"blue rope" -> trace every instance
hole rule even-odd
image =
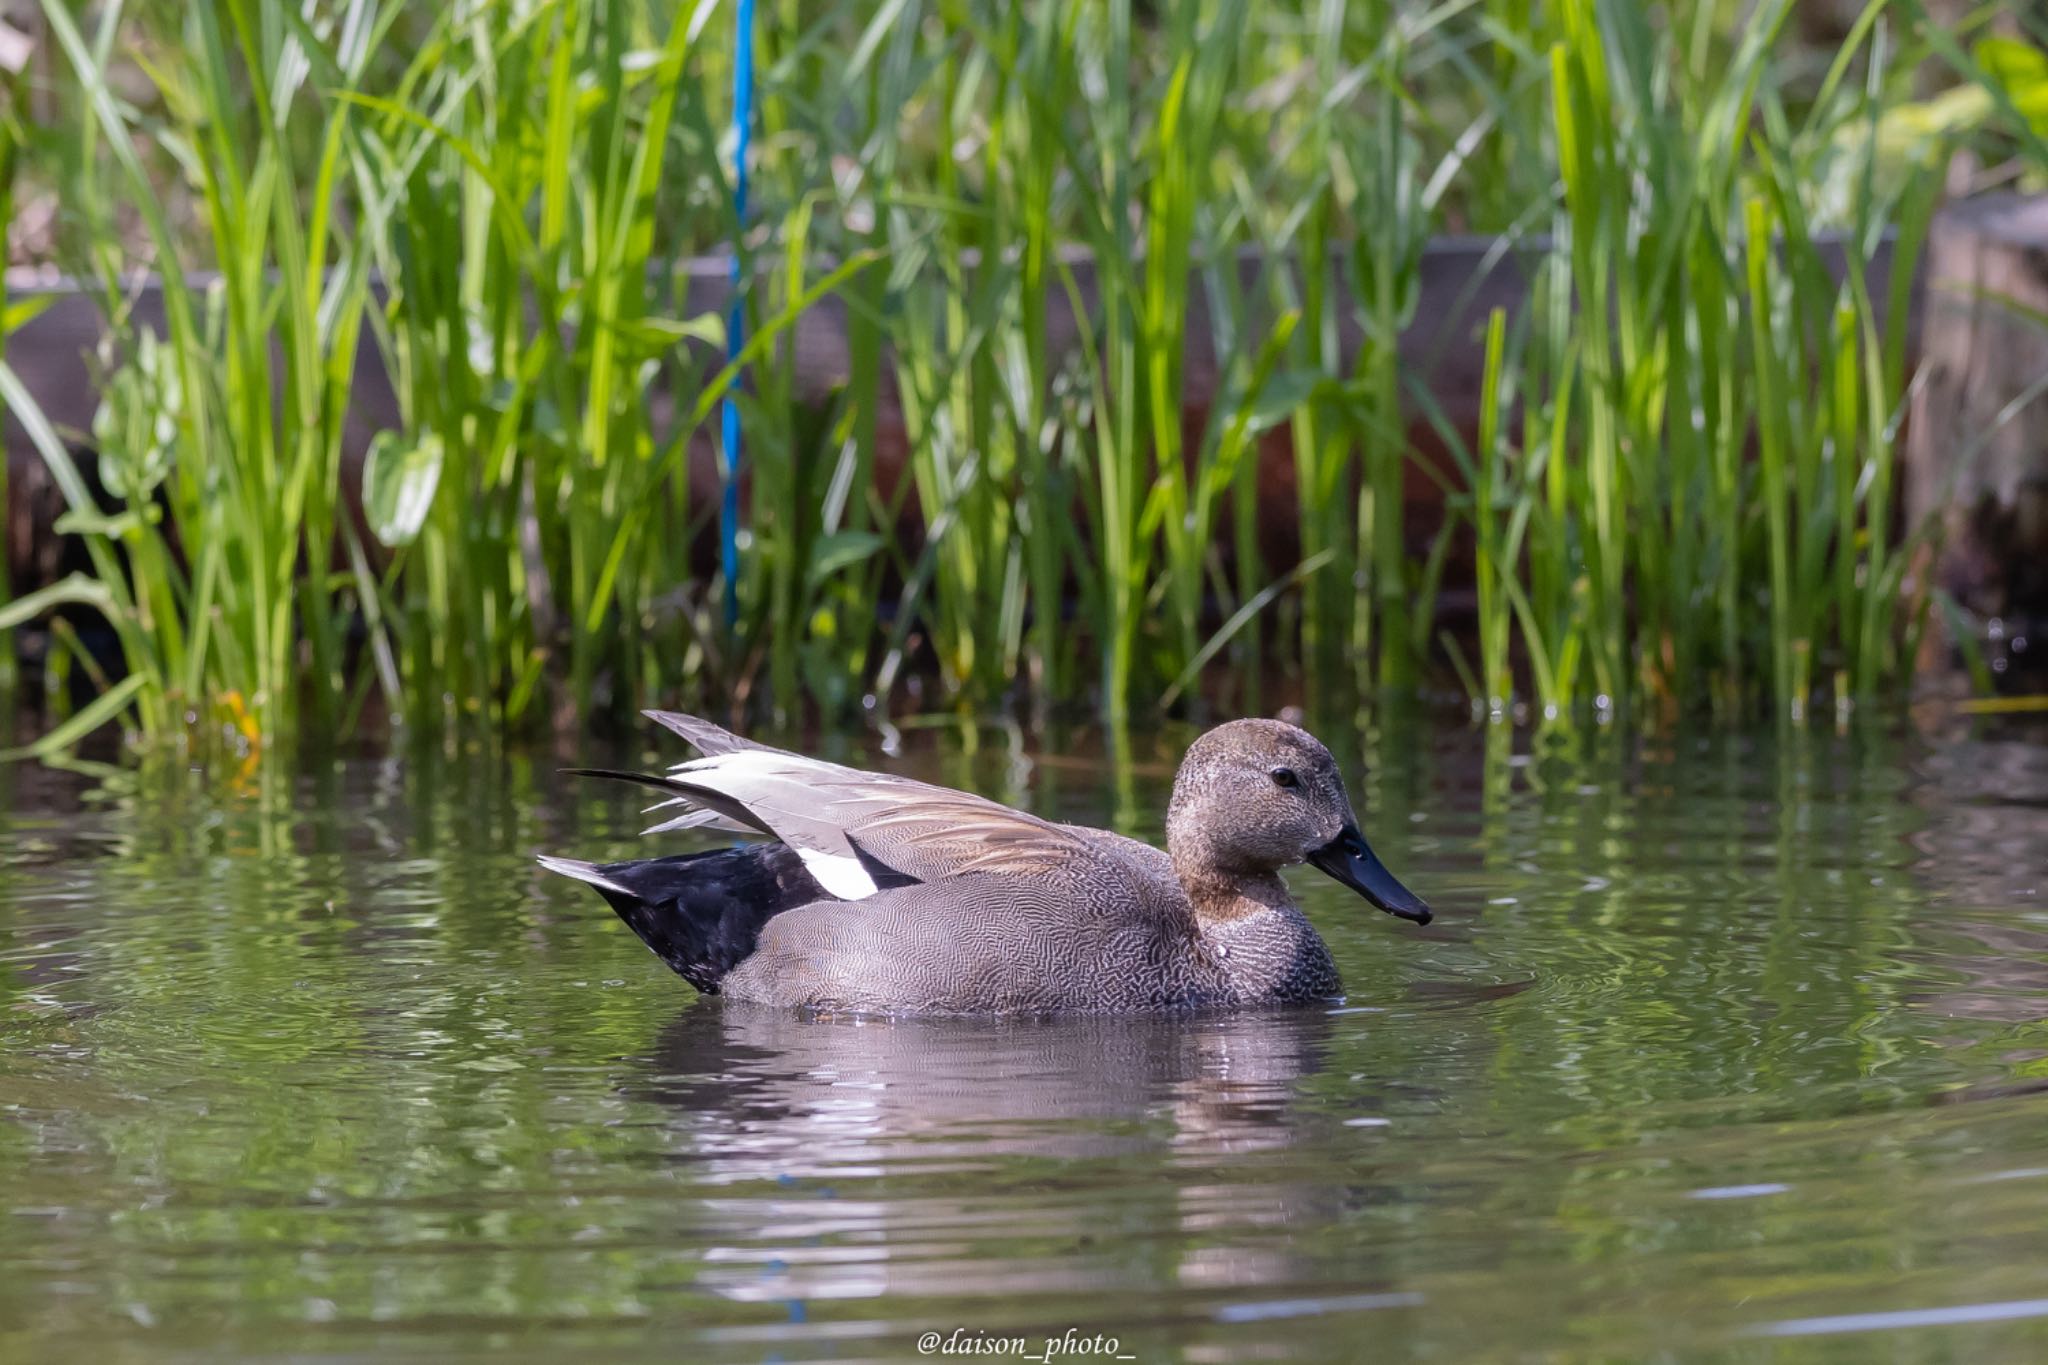
[[[747,221],[748,165],[753,99],[753,30],[754,0],[738,0],[733,113],[735,148],[735,224],[731,273],[732,297],[728,320],[728,364],[737,358],[745,343],[743,268],[741,242]],[[738,573],[739,477],[742,454],[740,408],[735,395],[743,376],[735,376],[732,387],[722,401],[721,423],[724,458],[724,480],[720,522],[725,615],[728,626],[736,624],[738,615],[737,586]]]

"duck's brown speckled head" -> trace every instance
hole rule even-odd
[[[1430,908],[1385,870],[1360,833],[1336,760],[1323,744],[1303,729],[1279,720],[1243,718],[1203,733],[1187,751],[1177,774],[1167,820],[1168,848],[1183,880],[1228,879],[1266,874],[1291,864],[1308,861],[1388,913],[1420,923],[1430,922]]]

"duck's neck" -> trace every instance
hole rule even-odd
[[[1292,905],[1283,882],[1272,867],[1247,866],[1243,857],[1225,841],[1219,840],[1214,825],[1199,814],[1177,789],[1167,817],[1167,850],[1174,869],[1200,919],[1230,921],[1270,908]]]
[[[1293,901],[1278,873],[1270,872],[1224,876],[1199,871],[1182,877],[1203,946],[1228,981],[1230,990],[1240,1003],[1252,1004],[1323,999],[1336,995],[1342,987],[1324,941]]]
[[[1226,873],[1213,869],[1196,867],[1191,869],[1177,869],[1198,921],[1206,926],[1232,924],[1257,915],[1273,911],[1298,913],[1283,881],[1277,872]]]
[[[1168,851],[1192,911],[1202,952],[1220,972],[1230,995],[1242,1005],[1319,1000],[1338,994],[1341,985],[1327,949],[1314,927],[1295,905],[1278,871],[1270,867],[1246,867],[1230,848],[1217,843],[1212,825],[1193,816],[1177,795],[1168,819]]]

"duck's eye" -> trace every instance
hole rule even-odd
[[[1280,766],[1270,770],[1270,776],[1277,786],[1289,789],[1296,788],[1298,784],[1298,777],[1294,770],[1288,767]]]

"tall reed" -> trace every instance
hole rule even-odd
[[[131,704],[143,728],[161,733],[219,721],[231,742],[245,746],[291,728],[302,692],[320,718],[333,719],[342,691],[345,598],[361,585],[334,586],[330,561],[340,495],[340,434],[367,297],[368,242],[342,234],[330,210],[350,131],[347,107],[308,86],[304,26],[281,6],[237,0],[185,10],[173,27],[147,33],[154,58],[146,66],[167,117],[145,128],[109,82],[110,51],[124,19],[119,5],[106,6],[90,40],[63,4],[45,4],[45,20],[75,83],[81,169],[105,155],[116,169],[112,184],[82,172],[66,184],[70,205],[89,227],[110,329],[108,395],[97,430],[99,479],[114,506],[104,506],[14,373],[0,368],[0,390],[31,436],[69,504],[67,526],[84,539],[128,672],[114,695]],[[137,207],[161,273],[162,339],[138,330],[115,242],[115,197]],[[174,234],[137,141],[149,142],[189,177],[207,236],[196,248]],[[343,23],[375,27],[380,8],[359,0],[343,12]],[[188,266],[217,265],[217,277],[187,276]]]
[[[1801,722],[1819,693],[1868,702],[1904,678],[1903,633],[1885,628],[1902,602],[1904,562],[1895,552],[1896,428],[1905,396],[1904,330],[1913,261],[1933,202],[1929,178],[1879,176],[1866,126],[1896,93],[1884,2],[1870,4],[1797,122],[1769,56],[1789,7],[1767,4],[1727,54],[1716,54],[1712,31],[1655,29],[1637,9],[1575,0],[1560,7],[1551,60],[1563,194],[1555,250],[1540,263],[1524,349],[1522,473],[1502,496],[1504,464],[1482,438],[1473,503],[1481,546],[1527,550],[1527,578],[1481,594],[1485,694],[1499,711],[1498,639],[1513,619],[1542,717],[1633,706],[1659,717],[1709,701],[1731,716],[1753,706]],[[1845,201],[1832,253],[1812,227],[1827,191]],[[1873,280],[1873,263],[1890,252],[1891,277]]]
[[[841,715],[858,704],[1075,705],[1132,718],[1219,686],[1248,706],[1279,697],[1244,680],[1269,670],[1318,707],[1413,694],[1454,672],[1492,716],[1781,714],[1896,695],[1905,667],[1895,436],[1905,375],[1905,288],[1934,194],[1874,133],[1926,53],[1961,54],[1906,0],[1870,0],[1843,47],[1815,70],[1789,55],[1786,0],[1730,23],[1722,6],[1591,0],[1193,0],[1160,8],[1063,0],[762,8],[754,222],[736,222],[729,197],[730,8],[630,0],[347,0],[311,11],[275,0],[101,6],[89,34],[59,0],[44,3],[66,70],[59,162],[111,326],[98,493],[0,358],[0,390],[59,479],[96,574],[0,608],[0,626],[88,599],[114,622],[129,674],[97,711],[163,734],[202,714],[240,738],[346,728],[375,704],[422,730],[518,726],[678,698]],[[1478,430],[1461,430],[1411,367],[1427,241],[1446,229],[1493,231],[1531,286],[1527,303],[1441,340],[1484,354]],[[742,404],[750,454],[736,622],[717,610],[702,420],[728,391]],[[366,350],[391,376],[402,420],[370,446],[353,515],[342,422]],[[724,328],[680,264],[693,253],[740,255],[750,342],[740,367],[715,359]],[[133,317],[117,199],[135,202],[165,280],[161,330]],[[1434,592],[1471,543],[1477,668],[1437,633]],[[845,368],[821,384],[798,364],[794,325],[827,298],[845,318]],[[1270,510],[1286,440],[1292,458],[1294,557],[1269,563]],[[155,88],[145,108],[123,99],[110,67],[132,50]],[[1422,549],[1419,491],[1443,492],[1452,522]],[[1416,425],[1432,428],[1449,463],[1415,458]]]

